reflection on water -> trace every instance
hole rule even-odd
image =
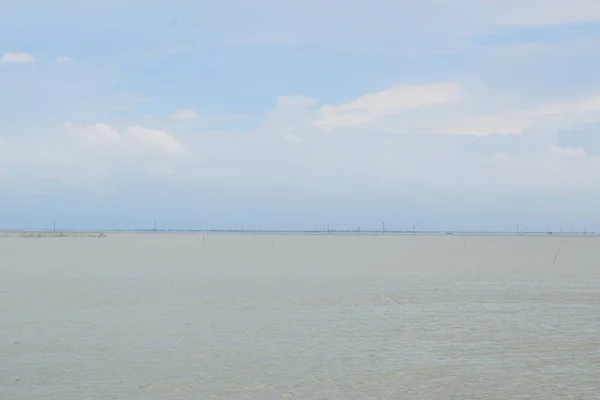
[[[554,265],[553,260],[562,237],[359,236],[311,235],[209,235],[115,234],[103,239],[77,238],[0,238],[0,399],[8,399],[339,399],[596,399],[600,390],[600,238],[569,237]]]

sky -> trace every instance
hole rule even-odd
[[[116,229],[151,228],[155,219],[159,228],[290,229],[378,229],[384,221],[388,229],[431,229],[510,230],[574,230],[600,231],[600,5],[597,0],[292,0],[154,1],[0,0],[0,229],[49,229],[55,219],[62,229]]]

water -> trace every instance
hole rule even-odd
[[[562,237],[506,237],[319,235],[221,235],[115,234],[105,238],[0,238],[0,398],[4,400],[71,399],[502,399],[598,399],[600,379],[600,237],[569,237],[553,264]]]

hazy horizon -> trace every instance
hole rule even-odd
[[[585,230],[581,231],[571,230],[521,230],[481,230],[431,229],[427,230],[417,229],[384,229],[372,229],[356,228],[340,229],[332,228],[296,229],[292,228],[282,229],[240,228],[204,228],[188,229],[166,228],[138,228],[124,229],[120,228],[108,229],[96,229],[92,228],[80,229],[71,229],[63,227],[48,227],[44,229],[23,229],[16,228],[10,229],[0,228],[0,233],[53,233],[87,233],[102,232],[118,234],[123,233],[195,233],[206,234],[215,233],[258,234],[262,233],[269,234],[287,233],[310,234],[327,234],[334,235],[338,234],[392,235],[412,235],[427,236],[452,235],[477,236],[500,235],[517,236],[540,235],[545,236],[596,235],[600,232]]]

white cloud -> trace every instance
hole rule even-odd
[[[124,134],[126,138],[137,145],[153,150],[157,151],[165,155],[176,156],[183,154],[185,150],[185,148],[183,144],[172,136],[165,132],[160,130],[146,128],[139,126],[133,126],[125,129]]]
[[[318,103],[315,99],[305,96],[278,96],[276,99],[276,104],[275,108],[267,112],[266,117],[269,125],[278,129],[289,129],[304,128],[310,124],[315,119],[316,115],[310,108]],[[289,121],[294,121],[294,124],[290,125]]]
[[[191,110],[180,110],[171,115],[170,118],[175,119],[194,119],[198,118],[198,114],[195,111]]]
[[[452,185],[460,185],[467,196],[482,190],[487,194],[504,192],[509,188],[521,190],[525,193],[542,188],[555,188],[564,185],[586,185],[590,188],[598,186],[596,177],[600,172],[600,159],[587,155],[584,149],[573,147],[562,148],[557,145],[556,130],[550,125],[531,131],[540,121],[540,116],[529,116],[513,121],[520,110],[512,110],[510,114],[498,114],[493,117],[476,119],[463,111],[464,119],[455,118],[452,128],[458,133],[468,132],[472,137],[442,135],[447,132],[442,124],[433,124],[435,134],[409,135],[393,134],[377,125],[361,125],[353,128],[335,127],[325,136],[311,125],[321,117],[314,109],[315,99],[291,96],[278,98],[277,106],[267,114],[267,125],[258,131],[239,134],[224,132],[214,135],[197,136],[190,146],[190,152],[194,153],[200,149],[210,149],[189,172],[196,175],[194,179],[228,182],[232,185],[253,184],[291,184],[318,193],[346,191],[350,194],[354,188],[372,189],[388,195],[408,186],[448,187]],[[493,133],[515,133],[512,147],[517,150],[528,149],[526,153],[508,152],[498,156],[465,147],[463,143],[487,145],[484,136]],[[422,126],[429,120],[435,121],[435,113],[420,121]],[[444,121],[452,120],[446,115]]]
[[[555,102],[541,105],[529,110],[521,112],[522,115],[542,117],[548,118],[563,117],[569,115],[588,113],[600,112],[600,93],[598,93],[587,97],[566,102]]]
[[[121,141],[121,134],[113,127],[111,125],[99,123],[83,127],[68,125],[68,128],[77,136],[87,142],[94,145],[101,144],[113,144]]]
[[[237,121],[251,118],[251,115],[239,114],[225,114],[223,115],[204,115],[199,118],[201,122],[226,122]]]
[[[510,111],[502,115],[496,115],[468,118],[461,120],[448,121],[440,120],[444,125],[439,125],[436,133],[459,134],[467,134],[481,136],[493,134],[521,134],[528,128],[539,126],[552,126],[556,129],[565,126],[584,123],[590,121],[597,121],[600,116],[600,94],[595,94],[587,97],[566,102],[551,102],[525,109],[518,109]]]
[[[479,8],[481,13],[487,15],[490,22],[498,22],[507,25],[556,25],[600,21],[600,3],[595,0],[544,0],[543,3],[537,0],[505,0],[501,2],[493,0],[466,0],[473,6]]]
[[[367,94],[345,104],[339,105],[325,105],[320,108],[317,118],[313,115],[310,125],[328,131],[344,128],[351,128],[355,129],[368,127],[375,131],[402,134],[470,135],[479,136],[502,134],[520,134],[528,128],[551,123],[557,128],[563,125],[598,120],[600,116],[600,93],[568,101],[543,103],[523,108],[504,104],[502,108],[493,107],[487,98],[498,95],[486,92],[480,93],[466,91],[457,83],[414,86],[398,86],[377,93]]]
[[[72,58],[68,56],[59,56],[55,58],[54,61],[59,64],[66,64],[73,63],[75,60]]]
[[[72,137],[93,149],[111,149],[126,154],[141,155],[145,154],[160,155],[170,157],[176,157],[185,154],[185,146],[173,136],[162,130],[146,128],[138,125],[130,126],[120,130],[111,125],[100,123],[86,126],[66,125],[71,138]]]
[[[453,83],[440,83],[442,84],[418,85],[402,85],[376,93],[365,95],[349,103],[337,106],[327,105],[321,107],[321,119],[315,122],[315,126],[328,130],[338,127],[352,127],[367,124],[375,120],[404,112],[442,104],[455,103],[461,100],[460,84]]]
[[[577,148],[568,148],[570,147],[565,148],[559,147],[555,145],[551,145],[548,149],[548,152],[553,155],[560,157],[586,157],[587,155],[583,149]]]
[[[20,52],[16,53],[8,52],[4,52],[0,58],[0,65],[7,64],[32,64],[35,62],[35,58],[31,55],[24,53]]]
[[[331,0],[326,2],[312,1],[293,2],[284,6],[269,0],[254,2],[254,13],[266,17],[257,25],[254,20],[230,17],[229,8],[238,6],[239,0],[234,0],[205,12],[197,21],[218,19],[225,21],[214,34],[224,37],[224,41],[236,45],[273,46],[312,44],[335,46],[335,51],[355,50],[371,52],[381,49],[394,53],[412,54],[456,52],[471,47],[476,36],[499,33],[508,28],[518,26],[550,26],[594,22],[600,21],[600,3],[596,0],[425,0],[418,1],[360,0],[347,1]]]
[[[519,155],[508,152],[487,155],[476,151],[462,149],[463,138],[441,135],[381,135],[381,131],[362,126],[354,129],[337,128],[324,135],[310,125],[319,115],[310,109],[314,102],[307,98],[283,97],[269,114],[267,125],[261,129],[244,133],[223,131],[216,134],[202,134],[189,137],[185,145],[176,137],[162,130],[133,125],[121,129],[109,124],[82,126],[70,125],[66,137],[59,132],[33,140],[7,139],[0,150],[11,157],[3,158],[5,170],[14,175],[17,166],[30,168],[33,175],[91,187],[107,188],[105,184],[118,179],[121,174],[138,171],[156,178],[179,179],[193,186],[208,182],[234,187],[288,185],[317,194],[354,194],[358,190],[390,196],[399,194],[407,187],[421,186],[442,188],[457,185],[464,195],[502,193],[510,188],[527,193],[545,188],[558,188],[564,185],[592,188],[598,186],[597,177],[600,173],[600,158],[589,156],[584,149],[573,147],[559,147],[552,131],[544,133],[546,141],[528,137],[528,133],[514,137],[524,139],[515,146],[535,146],[531,153]],[[466,138],[476,145],[482,137]]]
[[[277,96],[275,107],[266,113],[264,125],[244,132],[234,131],[201,132],[185,137],[185,145],[180,136],[164,129],[170,121],[146,120],[141,124],[102,123],[86,125],[69,125],[65,131],[46,132],[42,135],[5,138],[0,145],[0,168],[13,177],[26,167],[31,175],[92,187],[106,187],[103,182],[118,181],[121,175],[137,172],[159,178],[180,179],[193,186],[212,181],[233,187],[287,185],[318,194],[328,193],[353,195],[356,191],[389,195],[399,194],[404,188],[418,185],[436,187],[461,186],[466,194],[477,192],[499,193],[510,188],[527,191],[573,184],[595,188],[600,171],[600,160],[573,143],[558,145],[556,132],[559,127],[572,127],[600,115],[599,96],[593,93],[577,99],[519,106],[512,104],[497,107],[489,99],[498,97],[491,91],[478,92],[455,82],[417,86],[401,85],[377,93],[367,94],[345,104],[319,107],[316,99],[303,96]],[[492,144],[492,149],[484,151],[477,147],[498,139],[495,134],[516,134],[509,137],[515,140],[509,149]]]
[[[165,131],[134,125],[121,129],[109,124],[100,123],[84,126],[69,124],[59,129],[38,135],[7,137],[0,141],[0,169],[6,168],[10,172],[8,177],[24,182],[35,182],[40,179],[59,182],[66,185],[79,187],[83,190],[105,191],[124,174],[131,175],[160,177],[169,175],[176,176],[181,163],[187,162],[185,156],[187,150],[183,143]]]

